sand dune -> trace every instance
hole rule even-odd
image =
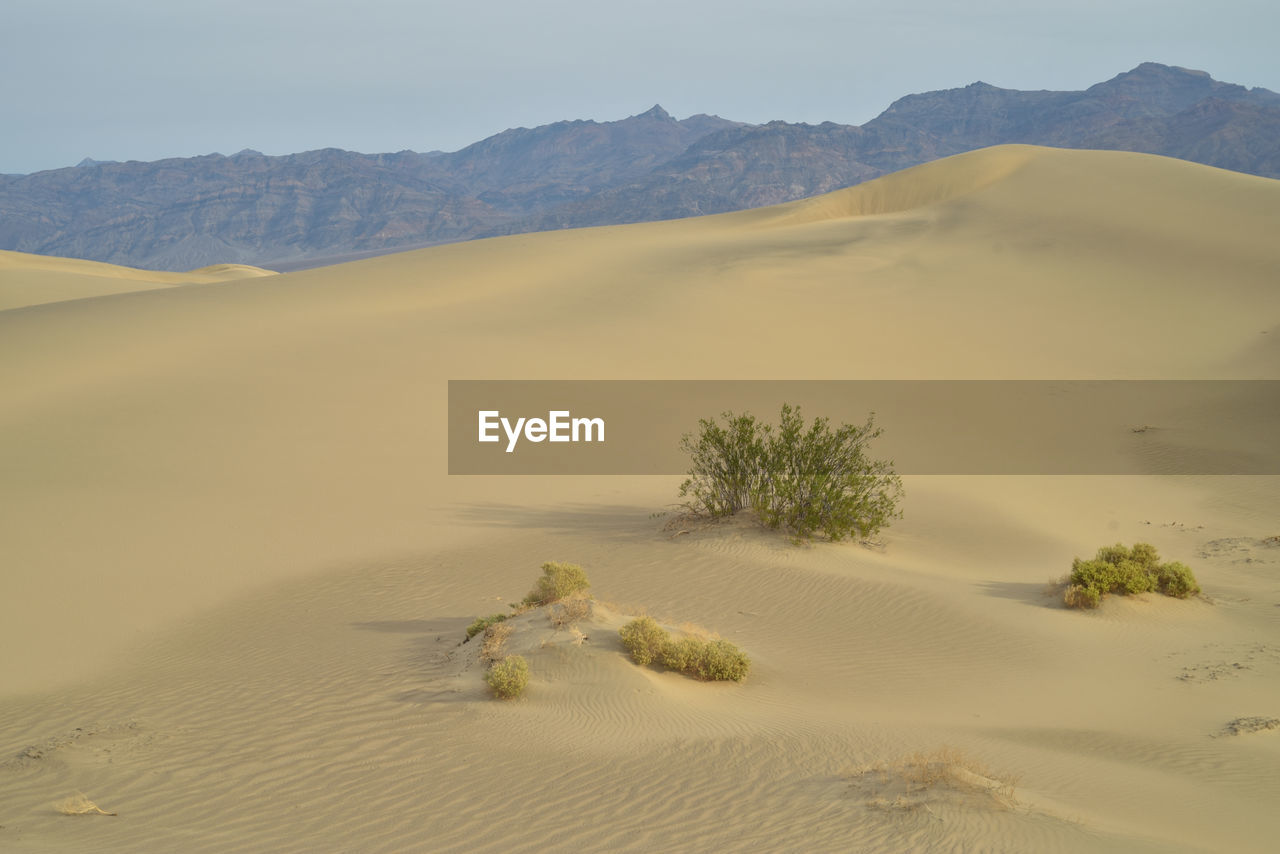
[[[97,262],[36,255],[0,250],[0,311],[25,306],[190,284],[214,282],[274,275],[273,271],[242,264],[221,264],[181,273],[174,273],[135,269]]]
[[[448,477],[445,438],[447,380],[471,378],[797,378],[1280,379],[1279,183],[1144,155],[1012,147],[976,151],[794,205],[693,220],[499,238],[248,280],[232,269],[161,275],[4,252],[0,293],[31,294],[59,280],[59,302],[0,313],[0,526],[5,591],[0,610],[0,850],[197,851],[725,850],[1266,851],[1280,830],[1280,734],[1267,728],[1223,734],[1240,717],[1280,718],[1279,477],[908,477],[905,512],[878,548],[832,543],[797,548],[740,520],[674,537],[663,525],[679,479],[662,477]],[[523,700],[491,701],[462,641],[467,623],[523,596],[545,559],[583,564],[606,607],[580,626],[584,644],[529,619],[533,680]],[[1044,587],[1101,544],[1142,540],[1193,566],[1208,598],[1109,600],[1094,614],[1063,610]],[[617,616],[642,608],[673,622],[694,621],[744,647],[754,662],[746,683],[708,685],[630,664],[616,639]],[[911,785],[903,758],[951,746],[974,763],[929,786]],[[61,816],[56,805],[79,792],[111,815]],[[1011,802],[980,783],[1017,778]]]

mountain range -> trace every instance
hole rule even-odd
[[[701,114],[678,121],[659,106],[617,122],[564,121],[531,129],[510,129],[455,152],[366,154],[330,149],[274,157],[251,151],[147,162],[82,161],[78,166],[23,175],[0,175],[0,249],[88,259],[151,269],[187,269],[218,263],[245,263],[287,270],[367,254],[502,234],[685,217],[776,204],[846,187],[893,171],[961,152],[1004,143],[1134,151],[1168,156],[1280,179],[1280,94],[1217,81],[1204,72],[1147,62],[1082,91],[1020,91],[982,84],[903,97],[866,125],[772,123],[753,125]]]

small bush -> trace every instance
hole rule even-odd
[[[668,640],[664,646],[659,659],[663,666],[671,670],[683,673],[690,674],[697,672],[705,644],[701,639],[694,637],[685,637],[674,641]]]
[[[1158,552],[1151,544],[1139,543],[1130,549],[1121,544],[1101,547],[1093,560],[1074,559],[1064,594],[1064,603],[1069,607],[1096,608],[1106,596],[1112,593],[1131,594],[1154,591],[1178,598],[1184,598],[1199,593],[1200,589],[1190,569],[1177,561],[1160,565]]]
[[[533,590],[524,598],[524,605],[539,606],[558,601],[577,592],[585,590],[590,586],[583,568],[575,564],[556,562],[547,562],[542,565],[543,575],[537,581]]]
[[[492,665],[486,674],[486,682],[495,696],[501,699],[511,699],[520,696],[527,686],[529,679],[529,670],[527,662],[523,657],[518,655],[508,657]]]
[[[696,665],[696,676],[705,681],[741,681],[746,675],[750,666],[749,658],[737,647],[727,641],[717,639],[704,644]]]
[[[659,659],[669,640],[669,635],[651,617],[640,617],[623,626],[619,631],[622,642],[634,661],[639,665],[646,666]]]
[[[671,670],[706,681],[741,681],[749,671],[750,662],[746,655],[734,645],[724,640],[707,641],[691,635],[675,640],[650,617],[641,617],[625,625],[619,632],[624,646],[636,663],[643,666],[657,663]]]
[[[684,505],[692,513],[714,517],[730,515],[750,507],[767,527],[789,531],[796,539],[806,539],[820,532],[835,542],[846,537],[868,538],[902,515],[897,506],[902,494],[901,480],[892,471],[892,463],[868,458],[865,446],[881,433],[870,416],[864,426],[842,425],[833,431],[827,419],[818,417],[807,428],[799,409],[783,404],[778,427],[757,422],[753,415],[724,413],[725,427],[713,420],[701,419],[699,435],[685,434],[680,446],[692,459],[690,477],[681,485],[679,495],[692,499]]]
[[[1156,579],[1156,589],[1163,594],[1177,598],[1185,598],[1199,594],[1201,590],[1190,568],[1179,562],[1170,562],[1159,567]]]
[[[503,613],[498,613],[486,618],[479,618],[469,625],[466,631],[468,641],[477,634],[484,631],[494,624],[499,623],[507,619],[510,615]]]

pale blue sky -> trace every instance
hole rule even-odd
[[[1206,70],[1219,80],[1280,90],[1275,34],[1280,33],[1280,3],[1269,0],[1225,0],[1217,5],[1183,0],[1128,0],[1028,3],[1005,0],[836,2],[831,0],[653,0],[643,5],[587,0],[461,3],[432,0],[295,0],[4,0],[0,13],[0,92],[4,121],[0,144],[0,172],[28,172],[71,165],[83,158],[148,160],[254,148],[274,155],[330,146],[366,152],[454,150],[504,129],[570,119],[616,120],[660,103],[679,118],[703,111],[742,121],[866,122],[903,94],[961,86],[979,80],[1011,89],[1080,89],[1148,60]]]

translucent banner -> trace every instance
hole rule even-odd
[[[898,474],[1160,474],[1237,475],[1280,474],[1280,381],[594,381],[560,380],[515,381],[457,380],[449,382],[449,473],[456,475],[525,474],[673,475],[686,473],[689,461],[680,448],[681,436],[698,431],[700,419],[720,419],[724,412],[749,413],[765,423],[776,423],[782,403],[798,406],[807,423],[820,416],[836,424],[863,424],[871,413],[882,434],[868,448],[874,458],[892,460]]]

